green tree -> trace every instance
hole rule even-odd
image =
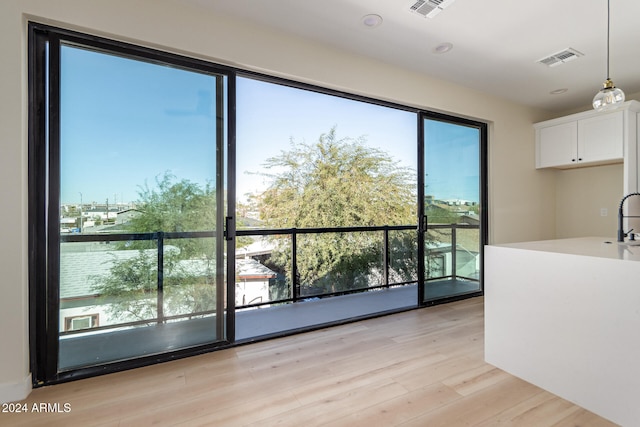
[[[113,263],[108,276],[91,276],[94,291],[100,296],[100,303],[108,306],[107,310],[112,318],[122,320],[147,320],[156,317],[157,313],[156,308],[157,271],[155,259],[149,252],[142,250],[138,251],[128,251],[132,256],[125,259],[112,253],[110,262]]]
[[[425,213],[428,218],[428,222],[431,224],[455,224],[460,222],[461,218],[457,213],[448,208],[433,204],[425,206]]]
[[[263,174],[272,179],[272,184],[259,199],[261,216],[269,227],[319,227],[397,225],[415,222],[415,174],[407,168],[402,167],[387,154],[380,150],[366,145],[366,137],[337,139],[335,127],[326,134],[322,134],[316,143],[311,144],[291,142],[290,150],[268,159],[264,166],[279,172],[272,174]]]
[[[204,187],[185,179],[177,181],[175,176],[167,172],[160,177],[156,178],[154,187],[150,187],[147,183],[139,190],[139,199],[136,204],[139,214],[132,217],[130,221],[124,227],[126,231],[140,233],[161,231],[166,232],[216,231],[216,190],[207,183]],[[184,259],[197,256],[211,257],[214,252],[213,239],[177,239],[170,242],[179,248]],[[149,248],[149,242],[128,242],[128,248]]]
[[[366,145],[366,138],[338,138],[334,127],[312,144],[291,142],[291,148],[267,160],[264,166],[276,172],[263,174],[272,179],[272,183],[259,199],[261,218],[269,228],[403,225],[415,223],[415,173],[401,166],[383,151]],[[382,238],[380,231],[349,233],[307,234],[299,236],[297,258],[299,281],[308,294],[316,292],[334,292],[347,289],[364,288],[381,278]],[[290,276],[290,241],[286,238],[276,238],[277,247],[272,256],[273,261]],[[396,244],[415,246],[415,234],[411,238],[398,236]],[[406,268],[415,268],[414,262]]]
[[[204,187],[185,179],[176,182],[176,177],[168,172],[161,176],[156,178],[154,188],[145,183],[144,187],[140,187],[137,207],[143,214],[132,218],[127,226],[130,230],[138,232],[148,232],[159,231],[170,232],[193,231],[214,230],[216,218],[216,190],[207,183]]]
[[[214,231],[216,223],[216,191],[209,185],[201,186],[184,179],[178,181],[175,176],[167,173],[156,179],[156,186],[151,188],[147,184],[140,188],[137,206],[138,213],[124,227],[125,231],[138,233],[157,232]],[[157,243],[153,241],[129,241],[118,245],[110,260],[110,275],[92,277],[93,289],[109,306],[111,316],[121,320],[138,320],[154,318],[157,314]],[[163,289],[164,309],[168,314],[182,314],[215,309],[215,238],[164,239]]]
[[[110,317],[122,321],[143,321],[153,319],[158,315],[157,272],[157,254],[151,250],[127,250],[112,253],[110,275],[91,277],[94,289],[99,295],[100,303],[106,305]],[[208,261],[196,260],[197,265],[193,266],[194,260],[182,260],[177,248],[167,248],[164,255],[163,276],[164,274],[163,311],[168,315],[196,313],[215,309],[216,298],[213,267]]]

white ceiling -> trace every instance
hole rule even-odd
[[[501,93],[506,98],[519,103],[552,111],[563,111],[588,106],[606,77],[607,0],[457,0],[432,19],[408,12],[415,0],[189,0],[223,14],[230,15],[358,54],[367,56],[485,92]],[[611,0],[611,79],[628,95],[640,92],[640,0]],[[535,62],[566,48],[572,48],[585,55],[576,60],[551,68]],[[384,22],[376,28],[367,28],[362,23],[362,17],[368,14],[379,14]],[[435,54],[432,49],[444,42],[453,43],[453,49],[445,54]],[[567,93],[551,96],[550,91],[567,88]]]

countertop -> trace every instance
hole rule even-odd
[[[491,245],[498,247],[505,247],[517,249],[557,253],[585,256],[632,261],[640,261],[640,240],[634,241],[626,241],[622,243],[617,242],[615,238],[603,237],[585,237],[583,238],[573,238],[525,242],[505,244]]]

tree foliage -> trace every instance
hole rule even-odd
[[[146,182],[144,187],[140,187],[137,208],[143,214],[132,218],[127,227],[130,230],[138,232],[152,232],[156,231],[173,232],[214,230],[216,223],[216,191],[210,184],[206,184],[204,188],[197,184],[185,179],[176,182],[176,176],[166,173],[161,177],[156,178],[155,187],[150,187]]]
[[[101,303],[106,306],[111,318],[123,321],[145,321],[158,317],[158,281],[157,254],[151,250],[137,250],[135,251],[119,251],[112,254],[110,274],[105,276],[91,276],[94,290],[100,295]],[[213,266],[206,261],[198,260],[198,265],[194,268],[192,260],[181,260],[179,250],[175,248],[168,248],[164,253],[162,309],[166,315],[185,314],[196,313],[215,309],[216,298]]]
[[[103,304],[107,303],[109,315],[114,319],[127,320],[142,320],[155,318],[157,314],[156,309],[157,269],[156,264],[151,254],[141,250],[134,258],[126,259],[120,259],[114,253],[109,261],[113,263],[108,276],[91,276],[94,291],[99,295]]]
[[[177,181],[175,176],[166,173],[161,177],[156,178],[156,187],[140,187],[137,212],[125,226],[126,231],[135,233],[166,232],[210,231],[216,228],[216,191],[208,184],[202,187],[185,179]],[[109,306],[110,316],[122,320],[138,320],[154,318],[157,314],[157,241],[130,241],[121,244],[111,255],[109,276],[93,276],[93,289]],[[163,308],[168,314],[189,313],[215,309],[215,238],[164,239],[163,288]]]
[[[283,151],[277,156],[267,159],[264,167],[277,171],[273,174],[266,174],[273,182],[260,199],[261,217],[269,227],[319,227],[397,225],[415,222],[415,173],[401,166],[386,153],[376,148],[367,146],[365,137],[338,139],[335,128],[326,134],[322,134],[316,143],[311,144],[291,142],[290,151]]]
[[[139,191],[139,198],[136,205],[137,212],[125,226],[128,232],[143,233],[160,231],[169,232],[216,231],[216,190],[208,183],[204,187],[185,179],[179,180],[174,176],[166,172],[162,177],[157,177],[155,186],[151,187],[146,183]],[[214,253],[214,240],[210,239],[173,239],[170,244],[179,247],[183,258],[189,258],[195,256],[212,257]],[[140,249],[149,248],[149,242],[128,242],[127,247]]]
[[[260,199],[261,218],[267,226],[274,228],[288,228],[402,225],[415,223],[415,173],[401,166],[383,151],[366,145],[366,138],[338,138],[334,127],[312,144],[291,142],[291,148],[266,161],[265,167],[275,172],[266,175],[273,181]],[[382,232],[303,234],[298,239],[297,262],[299,280],[307,294],[363,288],[380,283],[382,275]],[[271,258],[290,276],[291,243],[289,239],[276,238],[277,248]],[[412,239],[402,238],[396,239],[398,244],[415,246],[415,234]],[[407,268],[415,268],[414,263]]]
[[[427,205],[425,209],[425,213],[427,216],[430,224],[455,224],[460,222],[461,218],[457,213],[449,209],[444,208],[440,206],[431,204],[433,205]]]

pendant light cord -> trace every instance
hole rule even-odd
[[[610,7],[610,0],[607,0],[607,80],[611,79],[610,78],[610,72],[609,68],[610,60]]]

